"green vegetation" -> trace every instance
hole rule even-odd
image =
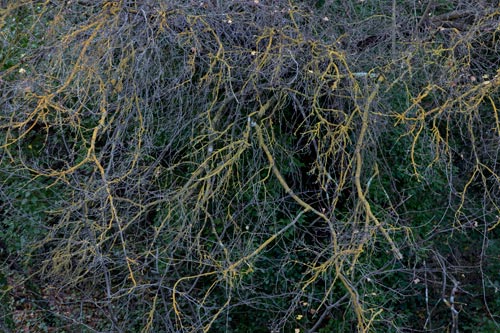
[[[66,1],[0,0],[0,332],[366,332],[461,331],[492,332],[500,329],[499,273],[500,178],[499,49],[499,8],[491,1],[233,1]]]

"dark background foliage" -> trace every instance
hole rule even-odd
[[[0,1],[0,330],[7,332],[367,332],[498,331],[499,248],[498,239],[500,179],[499,148],[499,10],[497,1],[131,1]]]

